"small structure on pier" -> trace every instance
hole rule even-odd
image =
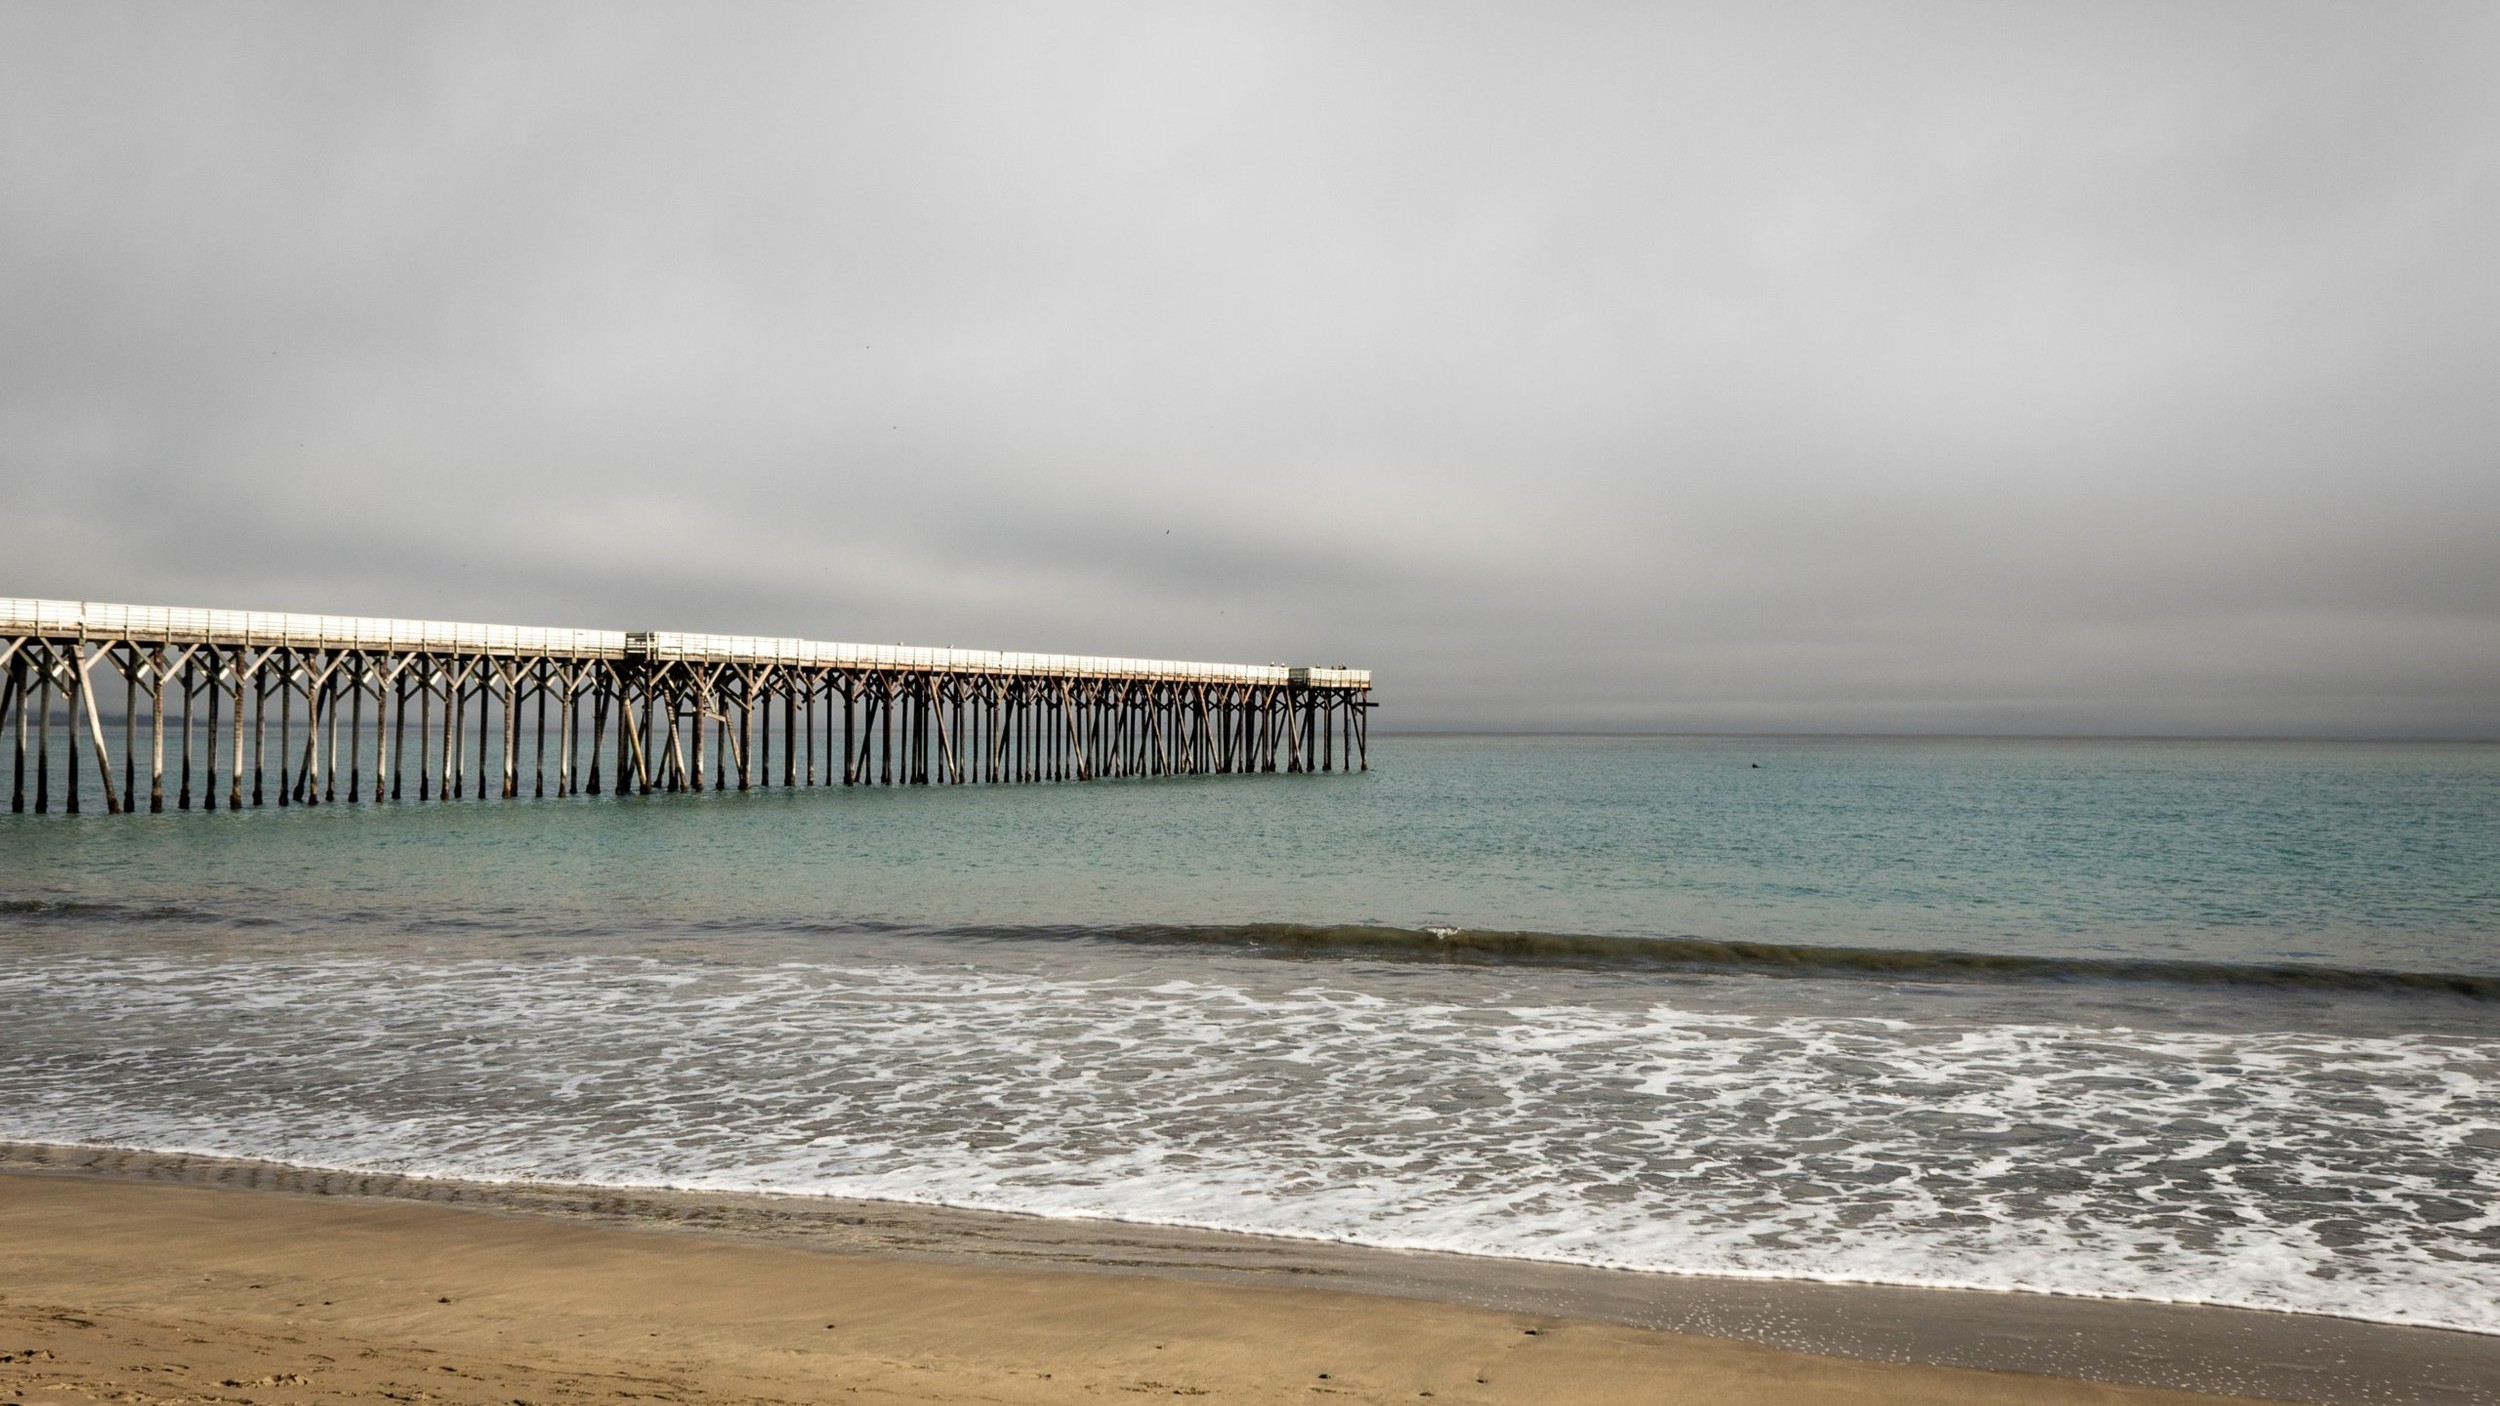
[[[66,813],[80,809],[80,742],[87,744],[108,812],[134,810],[144,776],[149,810],[178,809],[257,806],[503,797],[626,794],[767,786],[778,785],[1011,783],[1120,777],[1367,769],[1369,671],[827,643],[796,639],[564,629],[0,598],[0,730],[13,740],[12,810],[50,811],[57,784]],[[118,729],[107,729],[98,699],[119,692]],[[52,758],[57,723],[64,761]]]

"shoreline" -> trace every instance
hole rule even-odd
[[[1244,1293],[1399,1303],[1396,1313],[1533,1315],[1545,1320],[1829,1364],[1839,1371],[1977,1373],[2024,1396],[2075,1383],[2313,1402],[2500,1403],[2500,1337],[2288,1313],[2074,1296],[1658,1274],[1099,1220],[1080,1220],[831,1197],[452,1180],[340,1171],[199,1155],[45,1144],[0,1143],[0,1210],[44,1197],[59,1186],[180,1187],[254,1205],[278,1224],[312,1214],[311,1200],[339,1206],[421,1203],[668,1254],[668,1244],[734,1247],[846,1268],[915,1266],[984,1283],[1043,1275],[1078,1296],[1159,1281],[1177,1298]]]

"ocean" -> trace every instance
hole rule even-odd
[[[1372,771],[993,788],[858,789],[121,816],[0,815],[0,1139],[142,1147],[421,1175],[835,1194],[1184,1225],[1680,1273],[1970,1287],[2234,1305],[2500,1333],[2500,746],[2342,743],[1375,736]]]

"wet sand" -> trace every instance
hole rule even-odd
[[[1099,1222],[1077,1222],[859,1201],[442,1181],[151,1153],[0,1144],[0,1405],[84,1399],[272,1405],[345,1399],[542,1406],[600,1396],[690,1402],[822,1399],[1069,1401],[1135,1393],[1263,1401],[1339,1395],[1367,1401],[2212,1402],[2169,1387],[2303,1401],[2500,1401],[2500,1338],[2281,1315],[2088,1300],[1629,1274]]]

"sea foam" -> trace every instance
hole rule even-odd
[[[0,971],[0,1137],[164,1148],[420,1174],[844,1194],[1078,1217],[1107,1217],[1670,1272],[1871,1281],[2195,1301],[2500,1333],[2500,1040],[2462,1035],[2173,1030],[1957,1016],[1949,999],[1915,1021],[1725,999],[1724,985],[1195,956],[1185,964],[1107,947],[1066,963],[896,940],[867,953],[750,960],[544,948],[533,955],[25,953]]]

